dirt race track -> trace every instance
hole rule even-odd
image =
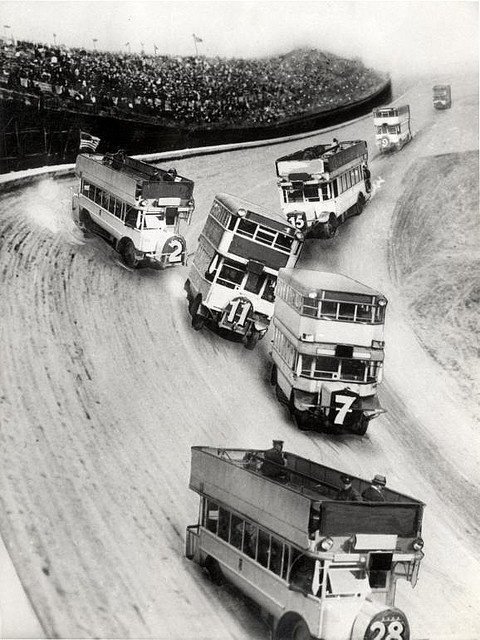
[[[389,485],[425,501],[425,558],[416,590],[399,586],[397,603],[409,616],[413,638],[476,640],[480,626],[480,561],[478,550],[480,499],[480,426],[476,407],[422,349],[409,324],[404,302],[397,293],[389,259],[397,202],[408,185],[402,180],[415,158],[478,149],[478,78],[458,78],[452,85],[453,109],[436,113],[431,104],[432,78],[418,84],[401,100],[410,104],[415,139],[400,152],[390,156],[377,156],[371,118],[304,141],[166,163],[195,181],[196,213],[186,236],[192,253],[214,193],[226,191],[272,208],[278,208],[273,160],[293,150],[333,138],[368,140],[375,195],[363,214],[344,225],[333,241],[309,241],[300,264],[344,273],[384,292],[389,299],[385,380],[379,397],[388,412],[373,422],[365,438],[299,432],[275,398],[268,383],[268,336],[251,352],[206,330],[196,333],[191,329],[183,290],[188,268],[163,273],[146,270],[131,272],[120,265],[112,249],[96,236],[84,237],[69,219],[73,177],[56,181],[51,178],[3,195],[0,208],[2,308],[0,390],[0,532],[47,638],[266,639],[269,635],[254,613],[232,590],[213,586],[199,568],[183,558],[185,527],[197,521],[197,496],[188,490],[190,446],[200,444],[266,448],[274,436],[284,439],[286,449],[359,475],[386,474]],[[17,637],[14,626],[4,626],[6,637]]]

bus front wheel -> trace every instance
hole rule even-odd
[[[206,560],[205,567],[213,583],[217,585],[222,585],[224,582],[224,578],[221,570],[218,561],[213,558],[209,556]]]
[[[202,303],[202,298],[200,294],[195,297],[195,298],[189,307],[192,318],[191,324],[194,330],[198,331],[202,329],[205,323],[206,318],[198,313]]]
[[[123,261],[126,266],[133,269],[138,266],[138,259],[136,255],[135,247],[132,241],[128,240],[122,244],[120,248],[120,253]]]
[[[337,229],[337,221],[335,215],[332,213],[329,218],[328,222],[324,224],[324,234],[327,239],[331,239],[332,238],[336,235]]]
[[[311,640],[311,635],[308,626],[303,618],[295,616],[281,624],[277,630],[275,637],[276,640]]]
[[[254,329],[253,329],[251,333],[245,336],[243,340],[243,343],[246,349],[250,350],[254,349],[258,341],[260,336],[259,332]]]
[[[366,434],[368,428],[369,422],[368,418],[366,416],[362,415],[360,419],[355,423],[354,428],[354,433],[362,436]]]
[[[362,194],[364,193],[359,193],[357,200],[357,215],[359,215],[362,213],[365,203],[365,196]]]
[[[85,232],[93,232],[94,224],[92,219],[88,212],[84,209],[81,209],[79,216],[79,224],[80,228]]]

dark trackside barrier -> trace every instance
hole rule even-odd
[[[218,124],[181,126],[176,124],[167,125],[154,123],[149,119],[127,119],[112,115],[62,110],[59,104],[44,101],[42,97],[25,95],[4,90],[0,90],[0,112],[3,128],[0,134],[0,173],[74,162],[78,151],[79,130],[87,131],[102,139],[102,152],[124,149],[129,155],[157,153],[180,150],[268,140],[270,145],[275,140],[333,126],[356,118],[371,112],[373,108],[390,102],[392,94],[391,80],[388,80],[372,94],[361,100],[329,110],[314,111],[274,123],[255,126],[238,126]]]

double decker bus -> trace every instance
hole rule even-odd
[[[282,210],[290,224],[305,233],[307,238],[332,238],[336,233],[338,226],[348,218],[361,213],[364,206],[371,196],[371,187],[370,172],[368,168],[368,157],[367,142],[360,140],[339,142],[335,139],[333,144],[322,144],[300,150],[276,160],[277,185],[279,190]]]
[[[214,581],[228,580],[259,606],[264,618],[271,625],[274,640],[410,640],[410,628],[406,614],[395,606],[396,582],[404,579],[415,587],[423,555],[421,534],[424,503],[392,489],[384,489],[385,502],[341,501],[336,499],[343,472],[291,453],[285,452],[285,466],[279,467],[280,476],[274,477],[262,473],[265,451],[194,446],[191,451],[191,470],[189,487],[200,496],[198,523],[186,527],[186,556],[207,569]],[[352,476],[352,485],[361,493],[370,484],[364,479]]]
[[[273,311],[274,293],[278,270],[282,267],[293,267],[297,262],[303,243],[303,234],[288,225],[280,214],[229,194],[222,193],[216,195],[199,239],[197,248],[185,287],[193,328],[198,331],[207,322],[219,331],[237,335],[243,342],[246,348],[252,349],[267,331]]]
[[[410,125],[410,109],[408,104],[396,107],[382,107],[373,111],[373,120],[376,133],[376,145],[381,153],[400,149],[411,140],[412,136]]]
[[[122,150],[114,154],[99,155],[84,153],[77,155],[75,172],[79,180],[79,191],[73,195],[72,212],[74,221],[84,230],[96,233],[111,242],[127,267],[149,266],[161,269],[186,264],[186,241],[179,233],[180,221],[189,224],[195,206],[193,196],[194,182],[177,174],[175,169],[165,170],[126,155]]]
[[[447,84],[442,84],[433,86],[433,104],[435,109],[440,110],[447,109],[451,107],[451,86]]]
[[[387,300],[381,293],[344,275],[305,269],[281,269],[278,276],[273,318],[272,362],[271,381],[276,390],[277,398],[287,406],[300,429],[317,429],[335,431],[347,430],[364,436],[371,420],[383,412],[376,395],[377,387],[382,377],[384,354],[384,325]]]

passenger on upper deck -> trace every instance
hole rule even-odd
[[[273,447],[270,449],[265,451],[264,456],[264,461],[261,468],[262,474],[268,477],[280,480],[287,480],[288,476],[287,472],[282,468],[287,464],[283,452],[283,441],[279,440],[273,440]]]
[[[360,494],[352,485],[352,478],[346,475],[342,475],[341,480],[343,484],[343,488],[336,494],[336,499],[342,501],[362,501],[362,498]]]
[[[380,475],[376,474],[373,479],[370,486],[362,492],[362,497],[364,501],[375,502],[385,502],[385,497],[383,494],[383,489],[386,485],[386,480],[385,476]]]

